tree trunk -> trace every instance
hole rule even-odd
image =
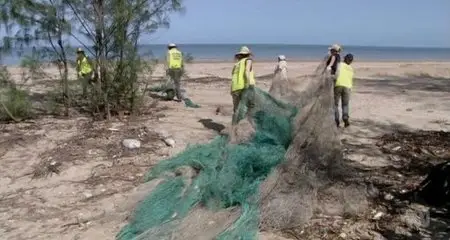
[[[96,36],[96,56],[99,68],[99,75],[98,84],[100,84],[99,90],[102,89],[103,100],[104,104],[104,110],[106,115],[106,119],[110,120],[111,116],[108,96],[109,90],[108,78],[106,72],[107,71],[106,66],[105,44],[104,33],[105,32],[104,25],[104,0],[95,0],[94,4],[96,23],[95,38]]]
[[[65,106],[65,115],[66,117],[70,117],[70,113],[71,99],[69,91],[68,76],[68,68],[67,61],[64,61],[63,64],[64,64],[63,83],[64,104]]]

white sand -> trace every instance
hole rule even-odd
[[[90,123],[88,118],[80,116],[67,120],[48,117],[39,119],[32,123],[23,123],[15,125],[1,125],[0,160],[0,239],[112,239],[126,221],[126,216],[130,214],[135,204],[135,194],[146,190],[141,186],[136,189],[137,183],[122,179],[140,179],[149,167],[135,167],[140,164],[153,164],[166,157],[181,151],[188,144],[210,141],[217,133],[213,130],[205,128],[198,120],[209,119],[224,126],[230,124],[231,116],[214,115],[218,105],[231,109],[231,98],[229,94],[229,80],[213,81],[214,77],[229,78],[233,63],[195,63],[186,67],[191,78],[209,77],[211,81],[199,80],[187,80],[183,83],[190,98],[203,107],[199,109],[187,109],[181,104],[173,102],[160,102],[159,106],[168,108],[157,114],[165,114],[157,117],[146,115],[129,122],[121,122],[115,119],[110,123]],[[354,66],[357,79],[351,98],[350,114],[352,125],[349,129],[342,129],[342,137],[357,144],[372,144],[371,138],[399,126],[417,129],[450,129],[450,63],[442,62],[403,63],[399,62],[356,62]],[[156,152],[127,153],[120,150],[120,141],[127,136],[134,136],[130,129],[144,127],[151,129],[166,129],[176,141],[176,148],[169,148],[158,142],[144,143],[143,147],[157,147]],[[63,163],[62,174],[30,181],[32,166],[44,159],[53,159]],[[352,154],[349,158],[369,166],[382,166],[389,163],[382,157],[374,157],[366,150]],[[292,78],[311,73],[318,63],[312,62],[289,62],[288,75]],[[88,178],[94,172],[103,175],[113,171],[115,177],[122,177],[93,186],[77,182]],[[30,81],[23,86],[33,92],[42,93],[58,84],[44,79]],[[256,76],[271,74],[275,63],[255,63]],[[11,68],[13,77],[20,78],[22,71],[18,68]],[[270,81],[258,81],[258,86],[265,89],[270,87]],[[155,77],[162,76],[162,68],[157,68]],[[48,73],[55,75],[56,69],[46,69]],[[85,137],[75,141],[75,137],[81,134]],[[107,130],[114,127],[120,131]]]

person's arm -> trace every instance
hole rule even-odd
[[[166,72],[166,74],[169,68],[170,54],[168,51],[166,54],[166,60],[164,64],[164,67]]]
[[[336,76],[338,77],[340,72],[341,64],[338,64],[335,75]]]
[[[80,76],[81,66],[80,67],[81,62],[79,58],[77,56],[76,63],[76,70],[77,76]]]
[[[331,59],[330,62],[327,67],[328,71],[329,70],[331,69],[331,65],[332,67],[335,61],[336,61],[336,57],[333,55],[332,57],[331,55]]]
[[[247,79],[250,79],[250,73],[252,69],[252,61],[251,59],[247,59],[246,61],[246,65],[245,76],[246,81],[250,81]]]
[[[181,60],[181,68],[184,72],[184,60],[183,53],[180,52]]]
[[[274,72],[275,75],[279,70],[280,68],[279,69],[279,65],[278,63],[275,67]]]

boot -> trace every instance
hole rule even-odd
[[[344,122],[344,127],[346,128],[350,126],[349,120],[347,119],[343,120]]]
[[[339,120],[335,120],[335,122],[338,129],[340,126],[340,121]]]

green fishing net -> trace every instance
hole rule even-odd
[[[146,199],[139,203],[130,221],[117,235],[117,240],[152,239],[158,240],[171,239],[215,239],[232,240],[239,239],[252,240],[257,238],[259,219],[260,185],[272,171],[278,165],[283,161],[287,148],[292,141],[293,119],[297,113],[297,108],[273,98],[267,93],[257,88],[244,91],[236,116],[238,123],[249,117],[255,129],[249,140],[236,144],[230,144],[230,136],[224,135],[219,136],[207,144],[190,146],[185,151],[170,159],[163,161],[151,169],[147,176],[147,182],[160,177],[164,179],[149,195]],[[227,217],[222,217],[223,222],[229,221],[217,227],[212,227],[218,220],[213,217],[223,211],[228,211],[231,215]],[[180,174],[178,170],[184,168],[190,169],[190,174]],[[210,212],[197,218],[193,216],[199,211]],[[249,111],[248,106],[249,101],[253,102],[253,106]]]
[[[165,82],[159,85],[147,89],[151,92],[159,93],[163,93],[164,95],[163,96],[164,100],[170,101],[174,99],[176,95],[175,91],[175,87],[172,80],[168,78]],[[186,107],[195,108],[200,108],[201,106],[193,102],[190,98],[186,97],[186,94],[184,90],[182,90],[183,100],[185,104]]]

